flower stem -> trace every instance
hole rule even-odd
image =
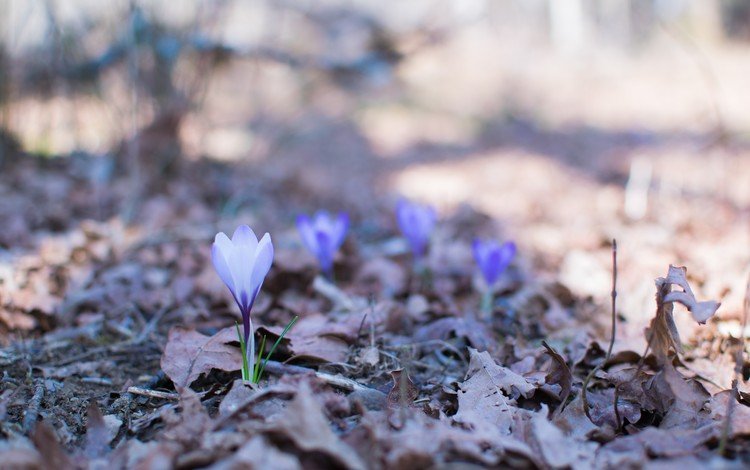
[[[254,374],[254,383],[258,383],[261,377],[270,358],[279,344],[289,331],[295,324],[299,317],[295,316],[287,325],[282,332],[275,342],[266,356],[265,360],[261,360],[262,348],[259,352],[258,357],[258,362],[255,367]],[[263,338],[263,345],[265,345],[265,335]]]
[[[236,329],[238,337],[240,344],[242,359],[242,369],[241,367],[242,379],[244,381],[250,381],[250,371],[249,364],[247,358],[247,349],[245,340],[243,336],[240,331],[239,326],[237,322],[235,322]]]
[[[245,380],[252,380],[252,376],[250,372],[254,370],[255,360],[255,342],[254,331],[251,319],[247,318],[249,319],[245,325],[246,329],[249,325],[249,331],[244,332],[249,346],[247,350],[243,356],[243,367],[247,367],[247,372],[246,374],[248,378]],[[243,376],[245,375],[243,371]]]
[[[494,295],[491,289],[486,289],[483,294],[481,301],[481,312],[483,317],[487,319],[491,319],[493,308]]]

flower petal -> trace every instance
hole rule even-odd
[[[315,235],[317,239],[318,250],[316,254],[322,270],[325,272],[329,272],[333,265],[333,257],[335,250],[332,244],[332,240],[329,234],[323,231],[316,231]]]
[[[296,224],[302,240],[307,249],[317,256],[318,247],[317,246],[317,241],[313,227],[310,218],[306,215],[299,215],[297,218]]]
[[[333,234],[332,232],[331,237],[331,243],[334,252],[336,250],[342,245],[347,233],[349,226],[349,217],[347,213],[343,212],[339,213],[338,217],[335,222]]]
[[[266,233],[259,242],[254,257],[254,261],[252,269],[252,273],[250,279],[250,283],[252,291],[252,301],[254,301],[273,262],[274,250],[270,235]]]
[[[251,280],[255,256],[258,245],[257,235],[246,225],[241,225],[235,231],[232,238],[232,242],[234,246],[234,254],[228,261],[231,270],[234,274],[236,282],[236,295],[243,304],[240,308],[247,309],[252,303],[253,287]]]
[[[254,253],[258,243],[257,237],[251,228],[246,225],[239,225],[234,233],[231,240],[235,247],[239,250],[251,253]]]
[[[222,231],[216,235],[215,240],[212,246],[212,263],[219,276],[235,297],[236,299],[236,283],[235,276],[231,269],[228,260],[232,258],[234,249],[233,245],[227,236]]]
[[[517,249],[515,243],[511,241],[507,241],[499,248],[500,254],[500,267],[501,265],[500,273],[506,270],[512,261],[515,256]]]

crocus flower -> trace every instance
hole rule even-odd
[[[419,258],[424,255],[429,242],[430,235],[435,225],[437,218],[435,209],[431,206],[418,204],[403,199],[398,202],[396,209],[397,221],[401,231],[408,241],[415,258]]]
[[[488,288],[491,289],[497,281],[502,273],[507,269],[514,257],[516,252],[516,245],[511,241],[501,244],[493,240],[483,241],[476,239],[473,244],[473,251],[475,260],[482,274],[484,280]]]
[[[243,326],[243,333],[249,370],[253,370],[254,358],[254,338],[250,312],[264,280],[272,264],[274,253],[272,242],[269,233],[265,234],[260,241],[252,230],[246,225],[241,225],[235,231],[231,240],[222,232],[216,235],[212,248],[212,262],[219,276],[231,292],[242,314]]]
[[[334,256],[336,252],[342,244],[349,226],[349,219],[347,213],[339,213],[337,218],[333,219],[327,211],[318,211],[312,219],[306,215],[300,215],[297,219],[297,226],[303,242],[308,249],[317,259],[323,272],[330,276],[332,273]]]

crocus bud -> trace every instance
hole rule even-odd
[[[398,202],[396,209],[396,215],[398,224],[401,231],[408,241],[413,254],[415,258],[421,258],[425,253],[429,240],[437,219],[436,211],[433,207],[414,203],[403,199]]]
[[[304,244],[307,248],[317,259],[320,265],[322,271],[328,275],[332,275],[334,255],[344,241],[349,225],[349,219],[348,214],[341,212],[334,220],[327,211],[318,211],[312,219],[306,215],[300,215],[297,219],[297,226],[301,237]]]
[[[273,261],[274,251],[270,236],[267,232],[260,241],[252,230],[246,225],[241,225],[235,231],[231,240],[222,232],[216,235],[212,248],[212,262],[218,274],[230,291],[242,314],[244,339],[247,346],[247,355],[251,371],[254,360],[254,341],[250,311]]]
[[[480,270],[486,285],[491,289],[497,281],[502,273],[507,269],[514,257],[516,252],[516,245],[511,241],[500,244],[494,240],[483,241],[476,239],[473,244],[473,251],[475,260]]]

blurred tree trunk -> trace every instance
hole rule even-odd
[[[581,51],[586,44],[587,38],[589,31],[589,26],[584,5],[584,0],[549,0],[550,32],[550,36],[553,47],[564,53],[577,53]]]

